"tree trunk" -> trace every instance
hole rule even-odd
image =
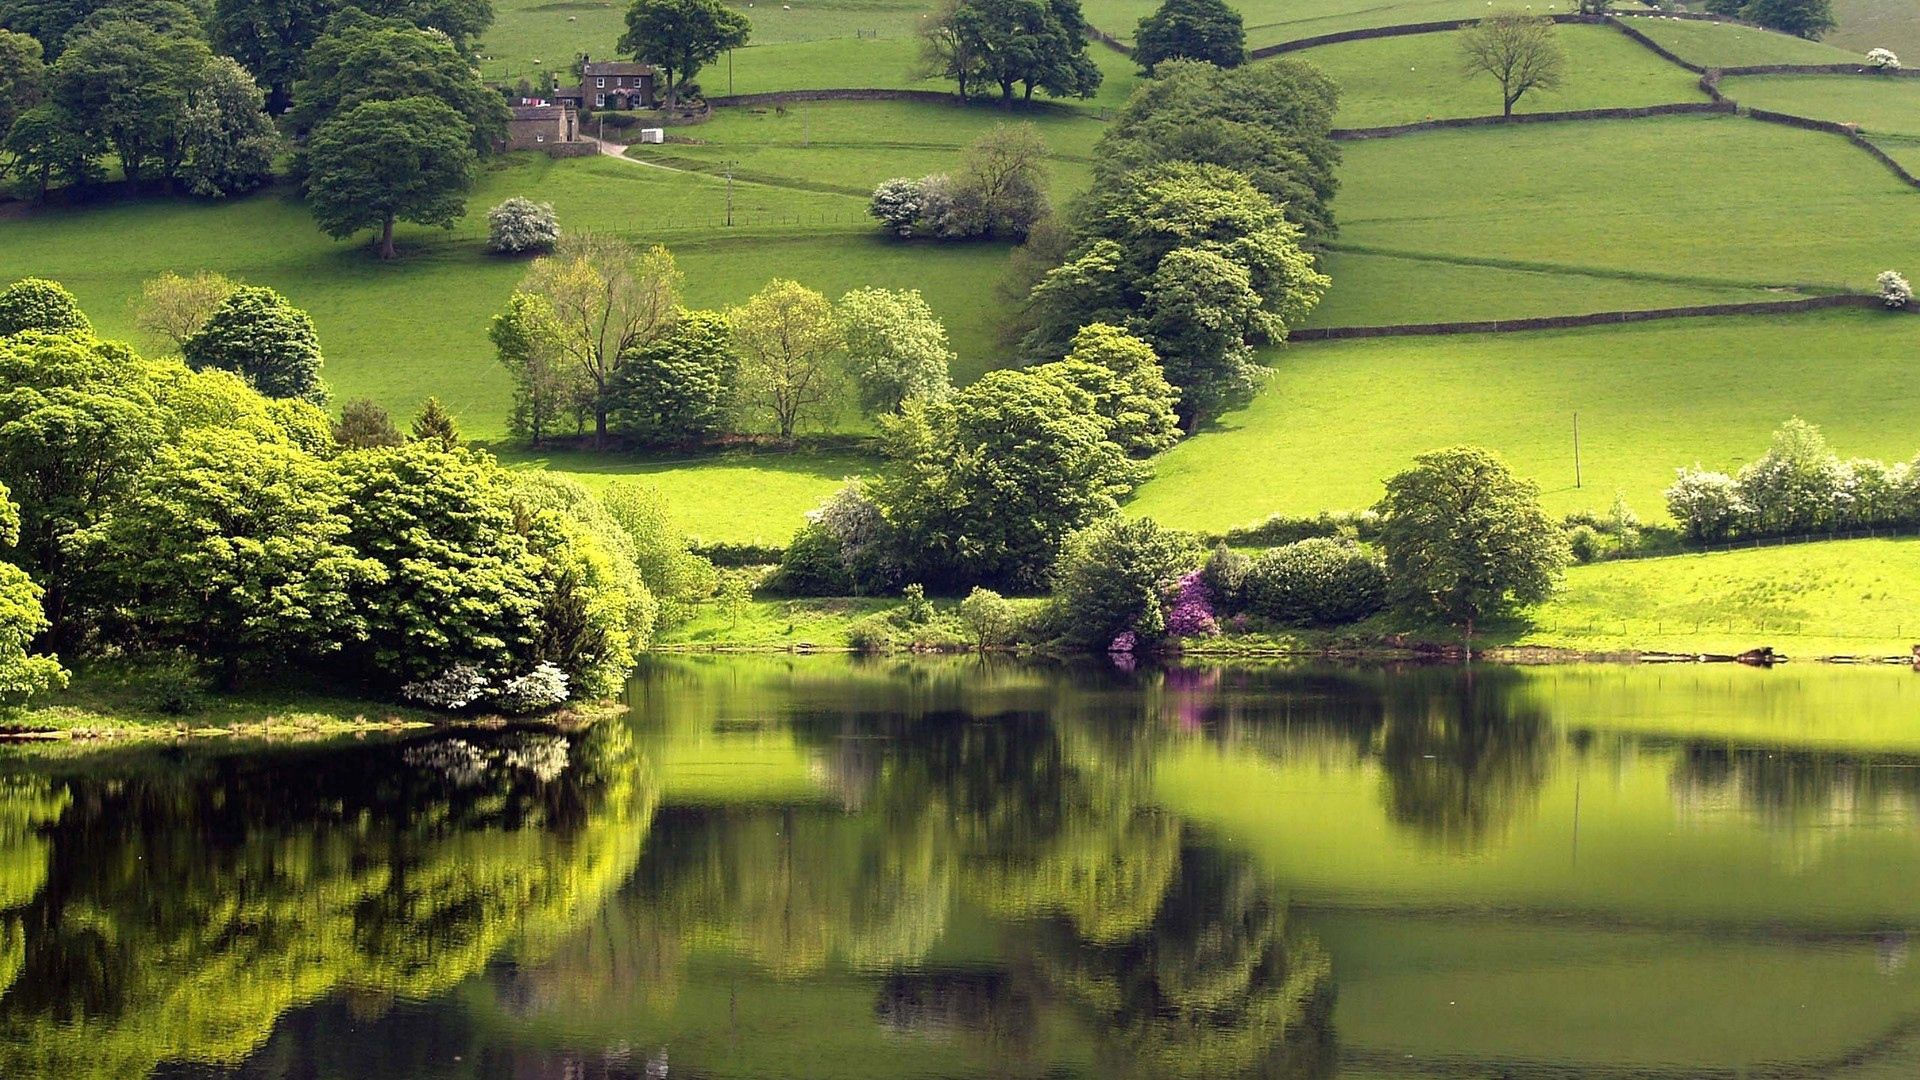
[[[595,414],[595,438],[594,442],[596,450],[603,449],[607,441],[608,429],[608,412],[604,399],[597,399],[594,406]]]
[[[382,231],[379,244],[379,258],[384,259],[393,259],[396,254],[393,237],[395,219],[392,214],[387,214],[383,220]]]
[[[1003,95],[1003,107],[1010,110],[1013,102],[1014,84],[1014,80],[1008,79],[1000,81],[1000,85]]]

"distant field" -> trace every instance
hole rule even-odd
[[[1906,264],[1912,253],[1906,238],[1920,233],[1920,199],[1877,162],[1836,136],[1731,117],[1661,117],[1637,120],[1538,124],[1502,130],[1452,130],[1346,144],[1340,198],[1341,244],[1381,252],[1465,257],[1539,269],[1581,268],[1671,281],[1748,286],[1814,285],[1865,292],[1880,269]]]
[[[1336,127],[1384,126],[1430,119],[1500,114],[1501,100],[1499,85],[1486,75],[1469,77],[1461,70],[1459,33],[1438,33],[1347,42],[1287,54],[1318,66],[1340,86],[1341,96]],[[1695,75],[1663,59],[1609,26],[1562,26],[1556,33],[1568,57],[1566,82],[1559,89],[1528,94],[1516,105],[1517,111],[1530,112],[1637,106],[1706,100]]]
[[[370,395],[397,412],[410,413],[429,393],[441,396],[472,438],[503,436],[511,388],[486,339],[487,320],[497,312],[526,268],[521,261],[488,257],[483,250],[485,208],[520,193],[555,203],[563,228],[594,229],[671,247],[687,277],[687,299],[696,306],[739,302],[773,276],[788,276],[833,294],[861,285],[918,288],[947,323],[966,379],[998,363],[994,305],[983,303],[1004,270],[1004,245],[901,244],[880,234],[864,214],[864,198],[743,183],[735,185],[736,228],[724,228],[725,185],[721,180],[608,159],[553,161],[529,153],[486,170],[466,216],[452,232],[401,225],[402,259],[383,265],[359,243],[336,243],[320,233],[302,204],[278,192],[219,203],[156,199],[47,212],[7,221],[0,229],[0,267],[60,279],[73,289],[104,332],[128,336],[133,330],[126,304],[142,281],[164,270],[212,269],[278,288],[314,315],[327,361],[324,373],[337,399]]]
[[[515,467],[542,468],[570,477],[596,490],[616,481],[637,481],[664,494],[680,528],[699,541],[784,544],[804,522],[804,513],[817,507],[849,478],[872,471],[873,461],[853,453],[733,454],[679,459],[571,451],[539,451],[496,448],[502,461]]]
[[[1333,278],[1330,291],[1304,324],[1311,327],[1352,326],[1487,320],[1700,304],[1780,299],[1783,294],[1759,288],[1667,281],[1630,275],[1584,273],[1577,270],[1530,270],[1428,258],[1415,258],[1338,249],[1322,256],[1320,267]]]
[[[1721,83],[1723,93],[1750,107],[1857,125],[1869,137],[1888,136],[1920,137],[1920,79],[1856,76],[1784,75],[1728,78]]]
[[[1243,0],[1230,0],[1231,6],[1242,12],[1249,49],[1352,29],[1476,17],[1486,14],[1488,4],[1481,0]],[[1084,0],[1083,9],[1090,24],[1130,43],[1140,20],[1159,6],[1159,0]],[[1559,5],[1571,11],[1570,1]]]
[[[1833,44],[1805,40],[1794,36],[1737,24],[1643,16],[1626,18],[1627,23],[1685,60],[1705,66],[1726,67],[1780,63],[1799,64],[1840,63],[1859,60],[1865,50],[1856,51]]]
[[[1920,59],[1920,15],[1911,0],[1833,0],[1831,9],[1839,26],[1825,37],[1826,42],[1862,53],[1876,47],[1890,48],[1904,59]]]
[[[676,141],[660,145],[635,145],[628,156],[715,173],[731,162],[738,175],[866,196],[879,181],[897,175],[917,176],[955,168],[965,145],[1002,123],[1034,123],[1055,153],[1052,174],[1055,194],[1063,198],[1088,186],[1093,145],[1105,128],[1101,122],[1078,110],[1022,110],[1011,114],[986,105],[957,106],[915,102],[794,102],[783,107],[722,108],[708,124],[674,131]]]
[[[1905,655],[1920,635],[1920,539],[1825,542],[1646,560],[1608,562],[1570,569],[1562,592],[1529,614],[1531,629],[1518,635],[1522,641],[1591,650],[1619,648],[1737,651],[1765,644],[1797,657],[1846,654]]]
[[[1301,513],[1368,506],[1379,498],[1382,482],[1421,452],[1458,443],[1488,446],[1541,486],[1549,510],[1605,509],[1618,492],[1645,519],[1664,518],[1662,494],[1676,467],[1698,463],[1730,470],[1764,451],[1769,433],[1793,414],[1822,425],[1840,454],[1907,461],[1920,449],[1920,399],[1889,391],[1907,378],[1920,319],[1863,310],[1774,318],[1693,319],[1571,331],[1319,343],[1289,347],[1273,356],[1275,374],[1253,405],[1156,459],[1156,476],[1127,509],[1181,528],[1215,530],[1253,522],[1273,512]],[[1574,488],[1573,413],[1579,412],[1583,487]]]

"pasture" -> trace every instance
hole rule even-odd
[[[1499,86],[1489,75],[1467,75],[1462,68],[1459,32],[1426,34],[1346,42],[1289,53],[1287,58],[1308,61],[1327,73],[1340,87],[1341,97],[1335,125],[1344,128],[1383,126],[1443,118],[1496,115],[1502,110]],[[1567,55],[1566,82],[1555,90],[1529,93],[1516,104],[1518,113],[1641,106],[1706,100],[1695,75],[1666,60],[1609,26],[1560,26],[1555,32]]]
[[[1486,0],[1384,0],[1378,3],[1361,3],[1354,0],[1233,0],[1231,6],[1242,13],[1248,49],[1354,29],[1477,17],[1486,13]],[[1083,9],[1090,24],[1122,40],[1131,43],[1140,20],[1158,8],[1158,0],[1083,0]],[[1572,0],[1558,0],[1559,9],[1572,10]]]
[[[1876,141],[1887,136],[1909,139],[1920,138],[1920,79],[1837,75],[1778,75],[1734,77],[1721,81],[1722,91],[1745,106],[1859,126],[1861,133]]]
[[[1678,467],[1695,463],[1729,471],[1765,451],[1771,430],[1794,414],[1822,426],[1839,454],[1906,461],[1920,451],[1920,403],[1887,390],[1903,380],[1920,326],[1915,317],[1861,310],[1772,317],[1703,318],[1562,331],[1363,340],[1293,345],[1270,356],[1275,372],[1253,404],[1156,459],[1156,474],[1127,510],[1180,528],[1218,531],[1272,515],[1363,508],[1379,499],[1383,481],[1426,450],[1459,444],[1487,446],[1540,486],[1549,511],[1605,510],[1618,493],[1646,520],[1665,518],[1662,492]],[[1579,413],[1581,487],[1575,487],[1573,421]]]
[[[1603,272],[1653,280],[1722,286],[1868,290],[1880,269],[1907,264],[1912,250],[1904,238],[1920,231],[1920,193],[1900,183],[1889,170],[1837,136],[1726,116],[1673,116],[1621,121],[1589,121],[1433,132],[1346,144],[1340,208],[1342,245],[1376,252],[1475,260],[1528,269]]]
[[[1858,62],[1865,52],[1749,26],[1708,21],[1671,19],[1655,16],[1626,17],[1626,23],[1685,60],[1702,66],[1727,67],[1769,64],[1820,64]]]

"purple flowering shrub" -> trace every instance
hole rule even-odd
[[[1180,577],[1169,605],[1169,613],[1166,620],[1168,633],[1177,637],[1212,636],[1219,632],[1211,591],[1204,578],[1204,572],[1196,570]]]

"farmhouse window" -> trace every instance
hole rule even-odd
[[[596,94],[596,107],[605,107],[606,103],[606,94]]]
[[[598,77],[596,80],[596,88],[604,88],[606,85],[606,81],[604,77]]]

